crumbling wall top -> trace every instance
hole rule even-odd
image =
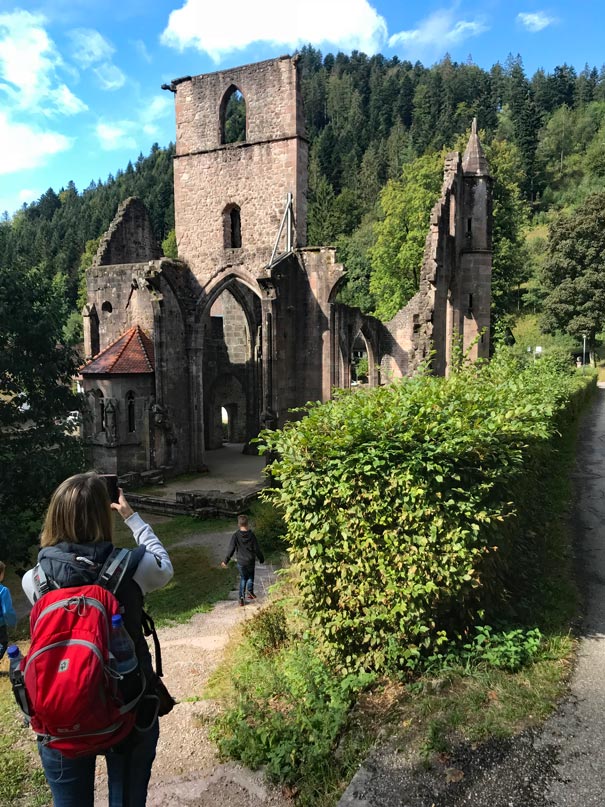
[[[142,201],[135,197],[130,197],[121,203],[115,216],[110,226],[102,238],[93,263],[95,267],[111,265],[138,263],[159,259],[162,254],[154,235],[146,208]]]

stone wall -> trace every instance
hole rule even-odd
[[[130,197],[120,204],[116,215],[109,228],[102,238],[95,257],[93,265],[97,266],[133,263],[159,259],[162,254],[152,230],[147,211],[142,201],[134,197]]]

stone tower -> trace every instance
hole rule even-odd
[[[308,143],[304,133],[304,120],[295,58],[282,58],[209,74],[175,80],[169,87],[175,94],[176,150],[174,165],[176,233],[179,257],[187,262],[203,288],[222,267],[235,267],[255,283],[260,268],[269,263],[289,194],[292,200],[292,246],[304,246],[306,241],[306,203]],[[245,141],[225,143],[225,118],[227,103],[235,91],[241,93],[245,105],[246,121]],[[239,238],[234,233],[234,213],[239,223]]]
[[[469,140],[462,159],[464,224],[462,228],[464,244],[460,252],[460,277],[459,303],[454,319],[457,332],[463,335],[463,347],[471,359],[489,357],[489,342],[492,260],[492,180],[477,132],[477,122],[474,118]]]

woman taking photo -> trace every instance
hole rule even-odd
[[[168,554],[154,532],[129,505],[120,488],[117,503],[111,503],[104,479],[94,472],[74,475],[60,484],[52,496],[42,530],[38,566],[24,574],[22,586],[32,605],[46,592],[40,581],[53,590],[95,584],[114,549],[112,509],[117,511],[131,531],[137,547],[128,554],[123,578],[114,591],[123,613],[123,624],[132,640],[140,668],[148,683],[154,680],[152,660],[142,629],[143,599],[146,594],[166,585],[174,574]],[[110,807],[144,807],[159,734],[159,722],[155,714],[144,732],[135,729],[117,746],[104,751],[108,773]],[[54,807],[93,807],[96,753],[80,756],[67,755],[48,744],[48,738],[38,737],[38,746],[44,772],[53,796]]]

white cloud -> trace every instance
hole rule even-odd
[[[34,190],[30,189],[22,189],[18,195],[19,201],[22,203],[28,203],[37,199],[42,195],[39,191]]]
[[[60,54],[44,28],[44,17],[21,10],[15,12],[0,14],[0,90],[4,93],[13,109],[31,112],[41,112],[46,115],[61,114],[73,114],[87,108],[58,78],[57,71],[65,67]]]
[[[0,111],[0,141],[2,145],[0,152],[0,174],[8,174],[37,167],[46,163],[49,157],[70,148],[73,144],[73,140],[57,132],[45,131],[32,126],[11,121],[5,113]]]
[[[540,11],[533,13],[520,13],[517,15],[517,19],[520,24],[529,31],[533,33],[538,32],[551,25],[556,23],[557,19],[546,14],[545,12]]]
[[[72,47],[71,52],[74,59],[82,68],[87,68],[96,63],[109,60],[115,49],[100,33],[93,29],[80,28],[69,31],[68,35],[72,43]]]
[[[148,50],[146,45],[144,41],[138,39],[133,42],[134,47],[138,54],[145,62],[150,63],[152,62],[152,57]]]
[[[457,45],[467,39],[478,35],[489,29],[482,19],[468,20],[455,20],[456,8],[439,10],[430,15],[420,22],[417,28],[400,32],[391,36],[388,43],[392,47],[402,46],[405,52],[417,55],[427,52],[445,53],[451,47]]]
[[[104,121],[97,125],[96,132],[102,150],[116,150],[125,148],[132,149],[137,147],[137,139],[141,131],[150,136],[156,136],[161,130],[158,121],[172,113],[173,104],[171,98],[163,94],[154,97],[151,101],[141,103],[137,118],[132,120]]]
[[[67,86],[63,84],[56,89],[53,94],[57,105],[57,109],[65,114],[76,114],[87,110],[88,109],[87,105],[71,92],[71,91]]]
[[[92,69],[95,74],[101,89],[108,91],[113,91],[121,88],[126,83],[126,78],[123,72],[116,66],[110,63],[106,63]]]
[[[370,54],[378,51],[385,41],[387,34],[386,23],[368,0],[291,0],[287,3],[282,0],[259,0],[253,3],[248,0],[230,0],[227,17],[225,8],[218,6],[211,0],[185,0],[183,7],[172,12],[166,28],[161,36],[161,43],[181,51],[190,46],[207,53],[217,63],[226,55],[245,48],[255,42],[262,42],[293,49],[308,43],[315,45],[326,43],[346,51],[358,49]]]
[[[153,100],[142,108],[140,116],[143,123],[150,123],[159,118],[165,117],[168,113],[172,113],[173,107],[173,99],[165,94],[163,94],[153,98]]]
[[[112,123],[99,123],[96,128],[96,132],[101,148],[107,151],[116,150],[125,148],[132,149],[136,149],[137,145],[135,138],[131,133],[135,130],[135,123],[132,121],[123,121]]]

